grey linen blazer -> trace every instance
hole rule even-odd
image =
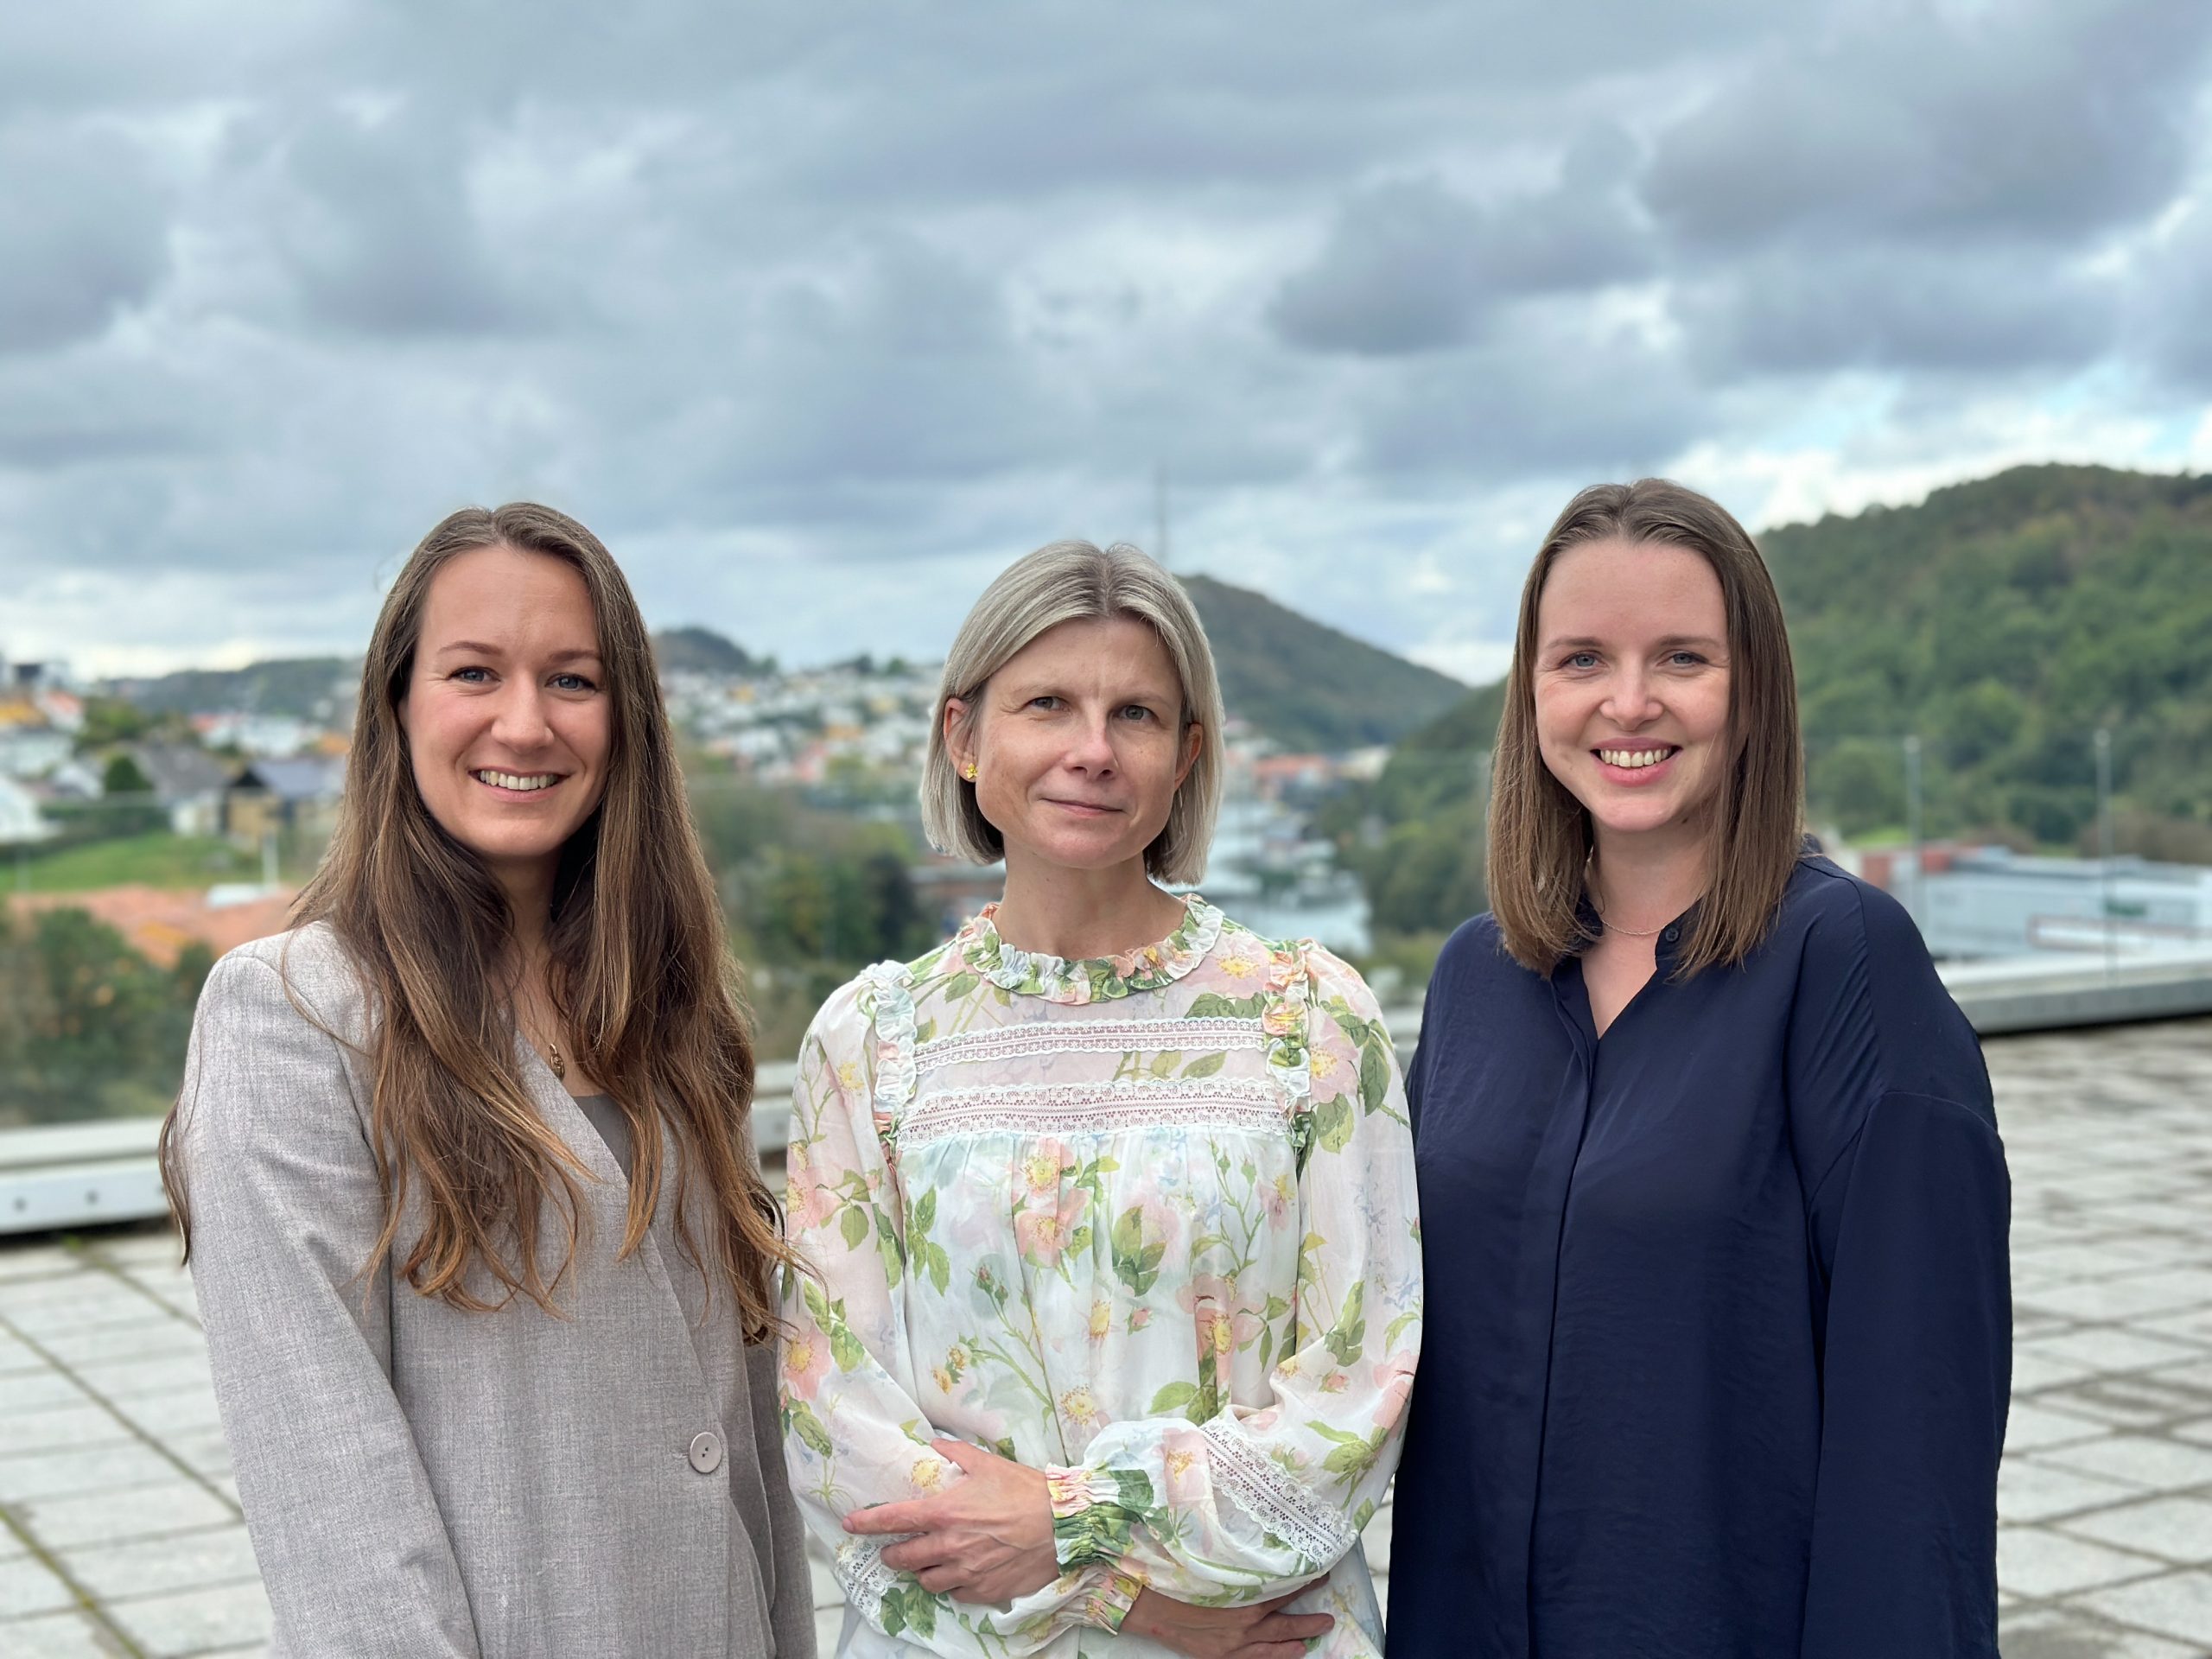
[[[274,1652],[297,1659],[545,1659],[702,1656],[813,1659],[809,1576],[781,1452],[773,1347],[743,1344],[727,1287],[714,1294],[679,1249],[666,1201],[641,1249],[620,1262],[628,1189],[601,1137],[543,1065],[526,1062],[532,1099],[599,1181],[585,1184],[586,1231],[556,1318],[522,1300],[492,1313],[467,1313],[418,1294],[387,1271],[360,1279],[383,1216],[367,1134],[366,996],[337,940],[321,925],[243,946],[218,963],[199,1001],[177,1135],[192,1215],[194,1275],[241,1500],[275,1615]],[[548,1214],[541,1260],[557,1261],[559,1217]]]

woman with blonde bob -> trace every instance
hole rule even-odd
[[[1995,1659],[1995,1479],[2009,1390],[2008,1182],[1979,1046],[1899,905],[1808,849],[1789,646],[1776,591],[1752,540],[1719,504],[1671,482],[1586,489],[1554,524],[1525,582],[1496,762],[1487,870],[1492,910],[1456,932],[1436,966],[1409,1083],[1431,1276],[1459,1287],[1430,1334],[1397,1500],[1389,1650],[1395,1659]]]
[[[449,516],[416,549],[386,598],[368,651],[339,829],[286,933],[232,951],[205,986],[181,1096],[163,1132],[163,1166],[188,1248],[245,1517],[274,1610],[276,1652],[360,1659],[521,1659],[674,1654],[808,1659],[815,1647],[803,1536],[784,1473],[774,1392],[774,1267],[788,1258],[749,1143],[753,1054],[731,988],[715,891],[691,831],[645,629],[618,566],[588,530],[547,507],[523,504]]]
[[[1361,979],[1321,948],[1262,939],[1200,899],[1165,890],[1200,876],[1221,791],[1221,699],[1204,629],[1181,588],[1135,549],[1065,542],[1020,559],[989,587],[961,630],[945,667],[921,798],[932,840],[980,863],[1004,858],[1005,895],[919,962],[874,968],[826,1004],[801,1048],[788,1170],[791,1234],[809,1269],[788,1280],[783,1400],[790,1470],[810,1525],[833,1548],[848,1599],[844,1656],[1376,1656],[1382,1627],[1357,1538],[1389,1481],[1419,1342],[1421,1289],[1410,1139],[1389,1043]]]

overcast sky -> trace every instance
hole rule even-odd
[[[1895,500],[2025,459],[2212,467],[2212,156],[2204,0],[1268,0],[1268,4],[733,3],[80,0],[0,9],[0,652],[116,672],[359,647],[395,563],[451,507],[532,496],[577,514],[616,550],[657,626],[700,621],[792,664],[869,651],[934,657],[991,571],[1055,536],[1154,542],[1154,467],[1168,468],[1173,564],[1220,575],[1471,680],[1501,668],[1519,575],[1549,517],[1583,482],[1661,471],[1716,493],[1756,526]]]

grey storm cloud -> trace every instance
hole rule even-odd
[[[1628,197],[1626,186],[1636,149],[1619,129],[1603,125],[1584,135],[1565,152],[1557,181],[1550,188],[1484,208],[1433,179],[1385,182],[1359,192],[1344,204],[1317,260],[1285,281],[1270,309],[1270,320],[1287,343],[1311,349],[1383,355],[1427,350],[1461,342],[1502,298],[1596,287],[1645,275],[1652,266],[1648,231]]]
[[[1661,134],[1642,194],[1667,232],[1691,248],[1732,249],[1801,237],[1901,236],[1947,246],[1987,238],[2063,244],[2155,213],[2180,187],[2195,156],[2193,114],[2212,29],[2212,10],[2187,0],[2031,0],[1980,8],[1883,3],[1842,9],[1834,32],[1767,48],[1740,65],[1707,104]]]
[[[2088,366],[2113,345],[2121,329],[2120,294],[2113,280],[2054,262],[2044,249],[1941,253],[1907,246],[1835,253],[1815,263],[1768,257],[1745,262],[1704,286],[1688,285],[1679,309],[1717,377],[1751,373],[1802,374],[1861,370],[1999,375],[2018,371],[2069,371]]]
[[[958,7],[841,9],[553,0],[534,13],[410,0],[90,0],[0,16],[0,569],[9,632],[54,651],[90,624],[151,652],[244,637],[284,650],[343,644],[365,624],[377,575],[453,505],[526,494],[552,499],[650,556],[640,594],[704,620],[775,615],[785,658],[940,645],[976,571],[1055,533],[1149,536],[1155,471],[1173,478],[1179,551],[1339,607],[1393,644],[1423,644],[1520,556],[1525,507],[1599,475],[1761,450],[1834,388],[1878,382],[1932,432],[1972,429],[1967,413],[2090,382],[2133,388],[2116,413],[2173,421],[2212,379],[2204,99],[2212,10],[2195,0],[1840,0],[1782,9],[1745,0],[1533,0],[1122,10],[984,0]],[[1402,574],[1365,585],[1340,575],[1349,544]]]
[[[121,309],[145,302],[168,268],[168,209],[142,156],[116,136],[63,121],[32,119],[0,127],[0,353],[54,347],[101,331]]]

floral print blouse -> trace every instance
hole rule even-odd
[[[1167,1649],[1115,1632],[1141,1586],[1194,1604],[1263,1600],[1326,1576],[1294,1605],[1337,1620],[1312,1651],[1347,1659],[1382,1653],[1382,1624],[1358,1539],[1393,1474],[1421,1335],[1421,1278],[1412,1147],[1400,1073],[1371,995],[1356,972],[1318,946],[1263,940],[1194,896],[1170,938],[1108,960],[1071,961],[1019,951],[999,938],[988,908],[926,958],[872,969],[830,1000],[802,1046],[787,1160],[789,1231],[812,1273],[786,1275],[781,1402],[788,1465],[809,1524],[832,1548],[849,1605],[842,1655],[1135,1656]],[[1061,1576],[1046,1590],[997,1607],[960,1603],[882,1565],[883,1541],[851,1538],[839,1523],[853,1510],[932,1492],[960,1475],[928,1442],[961,1438],[1047,1473]]]

